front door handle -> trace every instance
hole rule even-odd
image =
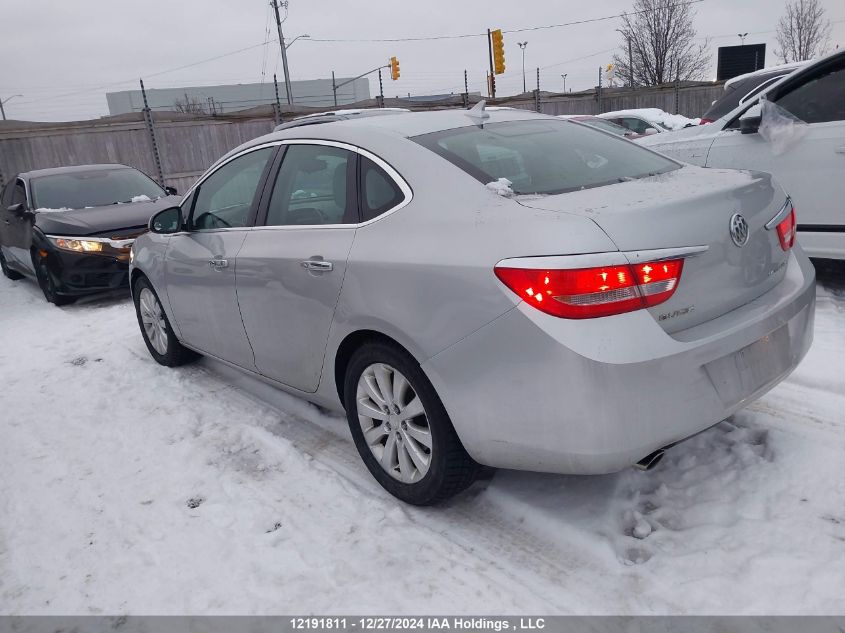
[[[835,149],[835,153],[841,154],[845,154],[845,146],[842,146]]]
[[[333,263],[323,260],[305,260],[300,262],[301,266],[307,270],[311,271],[320,272],[328,272],[333,270]]]
[[[216,258],[209,261],[209,265],[216,270],[220,270],[224,268],[228,267],[228,260],[220,258]]]

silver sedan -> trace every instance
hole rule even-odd
[[[346,413],[357,448],[368,469],[385,489],[410,504],[432,504],[467,488],[482,465],[559,473],[608,473],[634,465],[647,469],[658,462],[664,449],[720,421],[768,391],[794,369],[811,345],[815,295],[813,268],[794,240],[795,212],[786,192],[765,173],[697,168],[677,162],[626,141],[575,122],[518,111],[476,109],[375,117],[280,131],[245,143],[214,164],[176,207],[159,212],[132,250],[131,285],[143,337],[153,359],[174,367],[200,354],[211,356],[317,404]]]

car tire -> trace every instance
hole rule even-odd
[[[347,367],[344,383],[344,403],[351,432],[359,453],[371,474],[392,495],[409,504],[421,506],[437,504],[469,487],[481,468],[466,452],[437,393],[415,359],[396,345],[379,341],[366,343],[353,354]]]
[[[138,323],[146,346],[153,359],[163,366],[172,367],[183,365],[196,359],[198,355],[181,344],[178,340],[169,321],[158,296],[146,276],[140,276],[132,286],[132,292]]]
[[[38,284],[47,301],[57,306],[61,306],[70,304],[76,301],[77,297],[68,296],[59,294],[54,277],[44,261],[34,261]]]
[[[2,274],[7,278],[11,280],[19,280],[25,276],[9,267],[6,260],[1,247],[0,249],[0,269],[2,270]]]

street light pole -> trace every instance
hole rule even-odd
[[[748,34],[747,32],[745,33],[741,33],[736,35],[741,39],[741,45],[744,45],[745,38],[746,38]]]
[[[561,74],[561,76],[563,80],[563,91],[565,94],[566,90],[566,78],[568,75],[568,73],[563,73],[565,74]]]
[[[285,44],[279,11],[279,0],[271,0],[271,5],[274,9],[277,26],[280,47],[282,56],[283,68],[287,101],[288,105],[293,104],[292,90],[290,84],[290,77],[286,52],[287,48]],[[287,1],[285,0],[282,6],[287,7]]]
[[[518,42],[518,46],[519,46],[522,52],[522,63],[523,85],[523,93],[527,92],[526,78],[525,71],[525,49],[527,46],[527,41],[523,42]]]
[[[292,39],[290,42],[286,44],[285,49],[289,49],[296,40],[303,38],[310,38],[310,35],[306,34],[302,34],[304,35],[299,35]]]
[[[11,96],[4,100],[0,98],[0,114],[2,114],[2,120],[7,120],[4,107],[3,107],[5,103],[16,97],[20,97],[24,96],[20,94],[16,94]]]

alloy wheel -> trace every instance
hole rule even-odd
[[[358,381],[356,397],[358,419],[367,445],[375,458],[386,472],[394,478],[404,483],[411,484],[420,481],[428,472],[432,457],[432,435],[425,409],[419,397],[403,374],[388,364],[377,363],[369,366],[362,373]]]
[[[139,308],[142,322],[145,334],[150,343],[157,353],[161,355],[165,355],[168,347],[166,324],[161,306],[159,302],[151,290],[147,288],[143,288],[139,295]]]

